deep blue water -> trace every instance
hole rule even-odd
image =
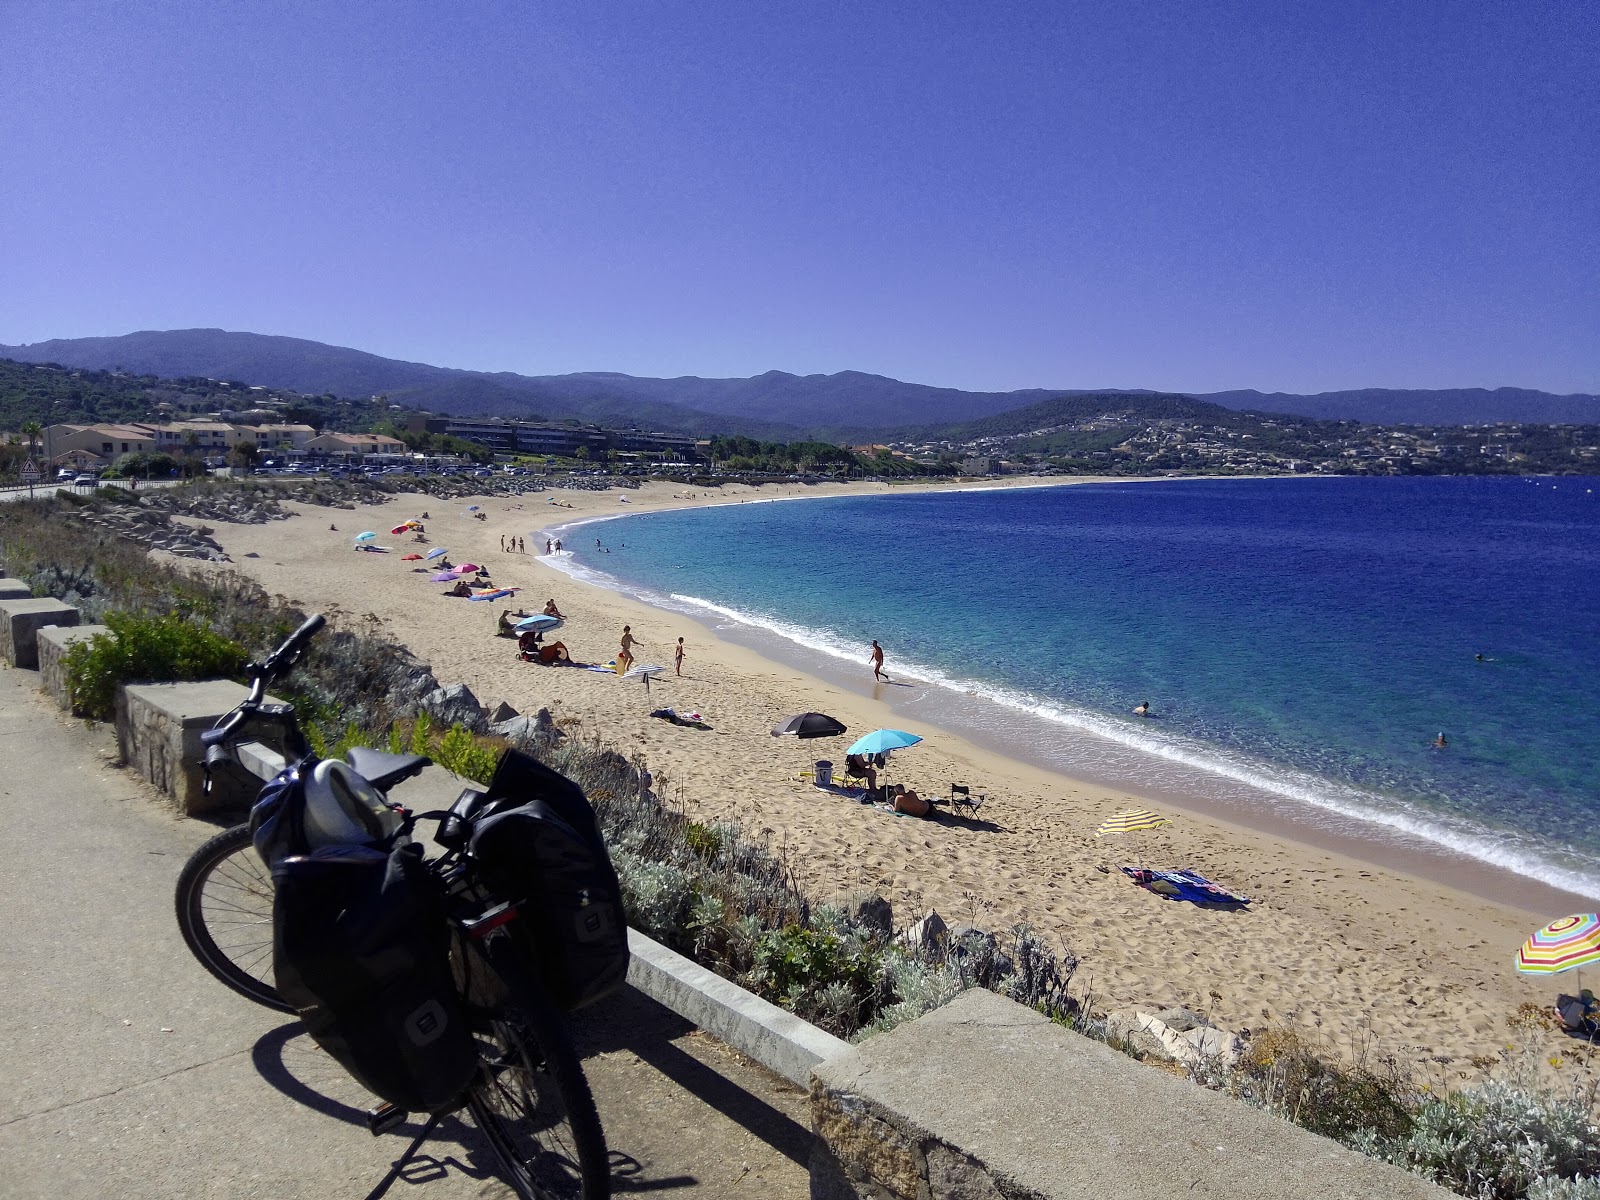
[[[886,646],[890,674],[977,692],[1050,731],[1095,730],[1119,747],[1203,767],[1319,810],[1409,831],[1525,873],[1600,895],[1600,479],[1467,478],[1192,481],[757,503],[631,517],[572,530],[577,561],[701,611],[706,603],[822,652],[862,662],[871,637]],[[1141,721],[1129,709],[1147,698],[1159,719]],[[1442,730],[1449,749],[1429,746]],[[598,536],[612,553],[592,553]]]

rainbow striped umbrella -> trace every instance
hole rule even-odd
[[[1517,952],[1517,970],[1522,973],[1554,974],[1600,962],[1600,915],[1589,913],[1568,916],[1555,920],[1533,934]]]
[[[1116,814],[1104,821],[1095,832],[1096,837],[1117,833],[1127,833],[1153,829],[1172,825],[1168,819],[1150,809],[1131,809]]]

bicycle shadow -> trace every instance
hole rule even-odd
[[[368,1129],[368,1110],[379,1102],[356,1083],[335,1060],[320,1049],[298,1021],[290,1021],[263,1034],[251,1047],[251,1061],[261,1079],[294,1103],[352,1127]],[[390,1173],[366,1199],[383,1196],[395,1182],[418,1186],[456,1174],[479,1182],[500,1179],[500,1164],[491,1146],[472,1122],[455,1113],[443,1118],[429,1135],[428,1143],[451,1142],[465,1154],[467,1162],[453,1154],[438,1156],[419,1149],[402,1163],[403,1145],[423,1134],[427,1116],[413,1114],[389,1132],[396,1135],[397,1154]],[[684,1175],[647,1179],[644,1164],[622,1151],[608,1151],[614,1192],[643,1192],[695,1186],[700,1180]]]
[[[294,1103],[363,1131],[368,1129],[368,1110],[379,1103],[313,1042],[302,1024],[292,1020],[261,1035],[251,1047],[252,1064],[263,1080]],[[489,1144],[471,1122],[453,1114],[442,1119],[430,1135],[430,1142],[453,1142],[467,1157],[466,1163],[451,1153],[440,1157],[418,1151],[399,1170],[394,1178],[409,1184],[430,1182],[453,1172],[477,1181],[499,1179],[499,1162]],[[394,1128],[398,1147],[422,1134],[427,1115],[410,1114],[405,1122]]]

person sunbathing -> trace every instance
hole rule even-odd
[[[542,665],[553,665],[557,663],[568,663],[572,661],[564,643],[559,641],[539,647],[538,658]]]
[[[470,587],[465,579],[458,579],[454,585],[443,594],[447,597],[463,598],[471,595]]]
[[[497,622],[497,636],[506,637],[516,637],[515,627],[516,621],[508,608],[500,612]]]
[[[552,617],[563,620],[565,619],[564,614],[560,612],[554,599],[550,598],[543,610],[543,614]]]

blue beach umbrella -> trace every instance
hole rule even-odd
[[[424,556],[425,560],[431,560],[445,555],[447,552],[446,548],[438,547],[431,550]]]
[[[846,754],[872,755],[911,746],[923,740],[920,735],[898,730],[880,729],[861,737],[847,749]]]
[[[520,621],[515,624],[514,629],[520,632],[536,631],[542,633],[551,631],[563,625],[561,619],[545,614],[536,614]]]
[[[373,531],[366,531],[355,535],[354,541],[359,542],[371,541],[377,537],[377,533]]]

